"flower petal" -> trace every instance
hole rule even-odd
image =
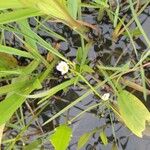
[[[106,93],[100,98],[103,98],[101,99],[105,101],[109,99],[110,95],[110,93]]]
[[[62,75],[66,74],[68,72],[69,68],[68,64],[64,61],[61,61],[56,67],[57,70],[61,72]]]

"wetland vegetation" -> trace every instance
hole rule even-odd
[[[134,149],[139,150],[146,150],[150,149],[150,126],[150,40],[149,18],[150,14],[149,0],[10,0],[0,0],[0,149],[5,150],[100,150],[130,150]]]

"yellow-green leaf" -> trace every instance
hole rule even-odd
[[[0,150],[1,148],[1,143],[3,135],[3,131],[4,131],[5,124],[1,124],[3,125],[0,125]]]
[[[125,90],[124,90],[122,91],[121,91],[118,97],[118,103],[119,109],[121,116],[121,117],[126,125],[133,133],[139,137],[142,137],[142,132],[144,131],[145,127],[146,121],[150,121],[150,114],[146,107],[144,105],[137,97]]]
[[[91,67],[87,65],[83,65],[82,67],[82,71],[85,72],[89,73],[93,73],[94,71]]]
[[[115,142],[112,144],[111,150],[118,150],[117,145]]]
[[[1,1],[0,4],[0,9],[4,9],[13,8],[18,8],[22,7],[22,4],[17,0],[4,0],[6,1]]]
[[[0,68],[7,68],[5,69],[13,68],[17,67],[18,63],[16,58],[15,57],[11,55],[6,53],[0,52]]]
[[[23,150],[39,150],[40,148],[41,143],[42,145],[42,140],[38,139],[37,139],[33,141],[29,144],[23,147]]]
[[[89,140],[93,134],[93,132],[86,132],[88,133],[84,133],[79,139],[77,147],[77,150],[80,150]]]
[[[72,130],[68,125],[64,124],[60,126],[55,129],[56,130],[54,134],[50,137],[50,140],[55,149],[56,150],[66,150],[68,146],[71,139],[72,134]]]
[[[103,129],[100,133],[100,137],[104,145],[107,145],[108,144],[108,140],[106,134],[104,130]]]
[[[77,15],[80,2],[80,0],[67,0],[68,9],[70,13],[71,16],[75,19],[77,19]]]

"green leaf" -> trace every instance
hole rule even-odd
[[[21,95],[22,94],[28,94],[34,90],[35,88],[33,86],[33,80],[28,80],[27,84],[28,83],[31,85],[24,86],[23,89],[18,90],[18,94],[20,92],[21,94],[20,95],[12,92],[10,92],[6,98],[2,101],[0,103],[0,115],[1,113],[0,121],[0,125],[4,124],[5,123],[10,119],[13,114],[22,104],[26,99],[27,98]]]
[[[4,9],[13,8],[18,8],[22,7],[22,4],[17,0],[10,0],[12,1],[8,0],[4,0],[6,1],[1,1],[0,5],[0,9]]]
[[[85,47],[84,48],[83,50],[82,48],[82,52],[83,54],[82,55],[81,66],[85,64],[88,56],[88,53],[91,48],[93,44],[92,40],[91,42],[87,43]]]
[[[131,30],[129,30],[131,35],[131,36],[138,37],[142,35],[142,34],[139,28],[135,28]],[[127,31],[123,33],[124,35],[129,36]]]
[[[24,147],[23,150],[38,150],[39,149],[40,150],[39,146],[42,144],[42,141],[38,139],[34,141]]]
[[[111,150],[118,150],[117,145],[115,142],[112,144],[112,146]]]
[[[34,58],[30,53],[20,50],[18,50],[18,49],[6,46],[0,44],[0,52],[6,53],[7,54],[11,54],[15,55],[29,58],[33,59]]]
[[[98,12],[98,18],[97,16],[98,21],[101,21],[103,17],[105,12],[105,8],[103,7],[101,7]]]
[[[0,52],[0,71],[3,67],[3,69],[8,69],[17,67],[18,65],[17,59],[14,59],[16,58],[11,55],[6,53]]]
[[[29,98],[39,98],[47,96],[49,97],[55,94],[59,91],[73,84],[76,78],[75,76],[74,78],[73,78],[62,83],[48,90],[43,92],[38,92],[37,94],[26,96]],[[40,102],[42,102],[41,100]]]
[[[30,2],[32,2],[34,6],[37,10],[39,10],[43,13],[47,15],[52,16],[54,18],[60,19],[65,23],[66,23],[71,27],[74,29],[79,28],[80,28],[81,24],[79,23],[75,20],[74,19],[69,13],[66,6],[64,5],[64,1],[57,0],[53,1],[55,0],[36,0],[36,2],[33,2],[33,0],[23,0],[26,5],[28,6],[32,6],[33,7],[32,5],[30,5]]]
[[[68,146],[71,139],[72,134],[72,130],[68,125],[64,124],[60,126],[55,129],[55,133],[50,137],[50,140],[52,144],[55,148],[55,150],[66,150]]]
[[[42,62],[43,62],[47,67],[48,63],[39,53],[36,43],[35,39],[33,40],[30,38],[28,37],[33,37],[34,39],[34,35],[31,33],[33,33],[32,29],[31,29],[27,19],[22,20],[17,22],[18,23],[22,33],[23,34],[25,35],[26,34],[25,38],[25,42],[23,42],[26,48],[28,48],[28,52],[29,50],[32,55],[33,53],[33,57],[34,56],[36,60],[38,60]]]
[[[3,125],[0,125],[0,144],[1,146],[2,137],[3,139],[3,134],[5,126],[5,124],[1,124]]]
[[[109,5],[107,3],[108,0],[94,0],[96,3],[104,7],[107,7],[108,9]]]
[[[1,71],[0,72],[0,78],[3,77],[5,77],[11,75],[21,75],[23,73],[19,70],[3,70]]]
[[[114,24],[114,29],[117,25],[119,13],[119,8],[120,10],[119,4],[118,2],[117,7],[115,11],[114,22],[113,26]]]
[[[67,0],[68,9],[70,13],[71,16],[75,19],[77,19],[77,16],[79,4],[80,1],[78,0]]]
[[[38,10],[34,8],[26,8],[24,9],[17,9],[13,11],[9,12],[7,12],[0,14],[0,24],[4,24],[16,21],[23,19],[25,19],[29,17],[38,16],[44,14],[42,13]]]
[[[62,36],[55,32],[46,25],[39,21],[39,20],[35,18],[34,17],[35,21],[40,25],[36,27],[36,29],[41,28],[42,28],[43,31],[50,35],[52,35],[52,36],[62,40],[66,42],[68,41]],[[48,20],[48,19],[49,18],[45,19]]]
[[[88,132],[86,133],[85,133],[80,137],[78,141],[77,150],[80,150],[89,140],[93,134],[93,132]]]
[[[26,99],[27,98],[21,95],[26,95],[30,94],[34,89],[35,91],[35,86],[34,82],[38,82],[30,78],[30,81],[28,78],[26,84],[21,88],[16,91],[16,92],[21,93],[20,95],[16,93],[12,92],[8,93],[8,94],[3,101],[0,102],[0,115],[1,113],[0,121],[0,125],[4,124],[5,123],[10,119],[13,114],[22,104]],[[26,73],[27,74],[31,74],[37,67],[39,63],[34,61],[30,63],[24,70]],[[24,76],[19,76],[21,77],[16,78],[14,82],[20,81],[21,78],[24,78]],[[34,87],[33,85],[34,83]]]
[[[77,51],[76,58],[79,64],[80,62],[81,64],[83,54],[82,49],[80,46]]]
[[[29,45],[37,51],[38,51],[37,48],[36,41],[31,39],[31,38],[28,37],[33,37],[34,39],[34,35],[31,33],[33,32],[32,29],[31,29],[27,19],[22,19],[21,21],[17,21],[18,24],[20,29],[21,29],[21,33],[25,34],[26,35],[25,38],[25,42],[26,40],[25,45],[27,48],[28,46]]]
[[[0,95],[5,94],[11,92],[13,92],[23,87],[25,87],[25,85],[29,85],[30,84],[26,81],[29,79],[25,78],[23,78],[13,83],[6,85],[0,87]]]
[[[106,134],[104,130],[103,129],[100,133],[100,137],[104,145],[107,145],[108,144],[108,140]]]
[[[89,73],[93,73],[94,71],[91,67],[87,65],[83,65],[82,67],[82,71],[85,72]]]
[[[150,114],[146,107],[144,105],[137,97],[125,90],[124,90],[122,91],[121,91],[118,97],[118,103],[120,114],[123,120],[126,125],[133,133],[139,137],[142,137],[142,132],[144,131],[145,127],[145,125],[146,121],[150,121]]]
[[[31,38],[29,39],[33,40],[39,44],[53,54],[57,56],[63,60],[67,62],[68,62],[68,58],[67,60],[62,54],[58,52],[59,51],[55,49],[49,44],[51,43],[49,43],[44,40],[34,32],[30,30],[30,29],[25,26],[22,27],[26,28],[26,32],[30,33],[30,35],[33,35],[29,37],[29,33],[28,35],[20,33],[20,30],[11,28],[4,26],[0,26],[0,28],[1,28],[8,31],[18,33],[16,34],[22,35],[26,38]]]

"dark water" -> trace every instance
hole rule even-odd
[[[127,40],[124,36],[120,37],[118,41],[114,42],[110,39],[112,39],[111,35],[113,30],[112,24],[109,22],[107,17],[105,15],[102,21],[98,22],[96,18],[97,14],[95,10],[91,9],[85,9],[85,13],[83,19],[87,22],[92,24],[96,24],[100,32],[100,36],[92,30],[88,35],[95,40],[95,42],[89,53],[88,57],[92,66],[95,66],[100,60],[105,65],[109,65],[114,66],[117,60],[119,65],[124,64],[133,59],[137,60],[129,40]],[[82,117],[78,118],[76,122],[74,122],[72,126],[73,130],[73,138],[68,150],[75,150],[77,145],[76,145],[78,140],[81,135],[92,130],[97,127],[107,124],[106,132],[108,139],[109,144],[105,147],[99,137],[99,134],[94,134],[90,140],[81,150],[111,150],[114,139],[112,132],[112,127],[110,121],[109,110],[103,111],[99,108],[97,108],[85,114]],[[139,138],[133,135],[125,126],[118,122],[113,113],[111,113],[114,124],[115,133],[119,150],[150,150],[150,133],[149,135],[150,130],[147,130],[147,135],[144,135],[143,138]],[[53,44],[58,43],[60,44],[60,49],[61,53],[71,60],[74,60],[76,53],[78,47],[81,46],[80,37],[74,32],[73,32],[67,27],[59,23],[57,24],[47,24],[52,29],[65,37],[69,42],[64,42],[51,37],[45,33],[38,32],[45,40]],[[85,92],[76,87],[71,87],[69,91],[65,94],[60,91],[56,96],[63,98],[65,102],[55,100],[58,98],[53,98],[49,105],[42,113],[38,120],[41,124],[48,119],[57,112],[62,109],[77,98]],[[76,115],[90,106],[100,101],[93,95],[89,95],[89,96],[72,108],[66,113],[62,116],[56,119],[52,122],[43,127],[44,133],[51,131],[56,126],[62,123],[66,120],[66,116],[69,118]],[[143,22],[142,26],[150,39],[150,30],[149,26],[150,24],[149,11],[149,6],[140,17]],[[147,45],[142,37],[137,37],[135,41],[139,54],[147,49]],[[60,81],[50,80],[45,83],[45,89],[60,83],[64,79],[60,78]],[[36,134],[30,135],[30,133],[34,131],[37,132],[33,124],[26,133],[31,140],[36,139],[37,135]],[[45,143],[43,150],[44,149],[53,149],[49,143]],[[147,108],[150,109],[150,97],[148,97],[146,104]],[[143,99],[142,93],[134,93],[141,99]],[[44,56],[47,52],[43,49],[41,49],[41,52]],[[61,75],[57,72],[54,74],[58,77]],[[34,23],[32,19],[31,26],[34,27]],[[12,137],[17,133],[13,132],[15,133],[11,133]],[[150,76],[149,69],[148,71],[147,76]],[[118,60],[121,54],[122,56],[119,61]],[[30,121],[30,118],[26,119]],[[28,112],[25,113],[28,114]]]
[[[97,14],[92,10],[86,10],[87,16],[85,14],[84,20],[92,24],[96,24],[100,31],[101,35],[98,35],[92,31],[90,34],[91,37],[95,38],[95,43],[89,52],[88,57],[92,65],[100,61],[106,65],[110,65],[114,66],[121,54],[122,56],[118,62],[118,65],[124,64],[133,58],[136,59],[133,49],[129,40],[127,40],[124,36],[120,37],[118,41],[114,43],[111,39],[111,34],[114,29],[106,16],[101,22],[97,22],[96,18]],[[69,148],[71,150],[76,150],[77,142],[80,136],[86,132],[92,131],[94,128],[99,127],[106,124],[108,125],[105,131],[107,135],[109,144],[105,147],[99,137],[99,134],[94,134],[90,140],[81,150],[111,150],[114,140],[112,132],[112,127],[110,123],[109,113],[110,112],[106,111],[101,118],[101,110],[98,108],[91,112],[85,113],[82,117],[78,118],[76,122],[74,122],[72,126],[73,128],[73,138]],[[116,120],[112,113],[112,116],[114,123],[115,134],[117,139],[118,149],[121,150],[150,150],[150,138],[149,129],[144,132],[148,135],[144,135],[143,138],[139,138],[134,135],[123,125]],[[64,35],[70,42],[68,43],[64,42],[60,42],[61,46],[60,48],[63,54],[70,59],[74,60],[76,53],[77,47],[80,46],[80,38],[73,32],[68,32],[68,28],[59,31],[60,25],[56,25],[54,30],[58,31]],[[94,95],[90,95],[81,102],[74,107],[70,109],[68,113],[65,114],[68,116],[75,116],[83,110],[94,104],[99,101]],[[150,36],[150,31],[149,26],[150,22],[149,13],[149,6],[140,17],[141,21],[143,22],[142,25],[149,38]],[[142,37],[135,38],[136,46],[139,54],[147,49],[147,45]],[[82,91],[77,90],[72,87],[70,92],[65,95],[69,96],[63,98],[71,101],[74,99],[73,97],[77,98],[77,95],[82,95]],[[61,109],[67,105],[66,103],[57,103],[56,106],[57,110]],[[65,117],[60,117],[57,121],[58,124],[64,123]],[[145,103],[148,109],[150,109],[150,96],[148,96],[147,102]],[[140,92],[136,92],[135,95],[142,99],[144,98]],[[147,76],[149,76],[150,74],[149,70]],[[49,149],[49,146],[46,148]],[[93,15],[88,15],[91,14]]]

